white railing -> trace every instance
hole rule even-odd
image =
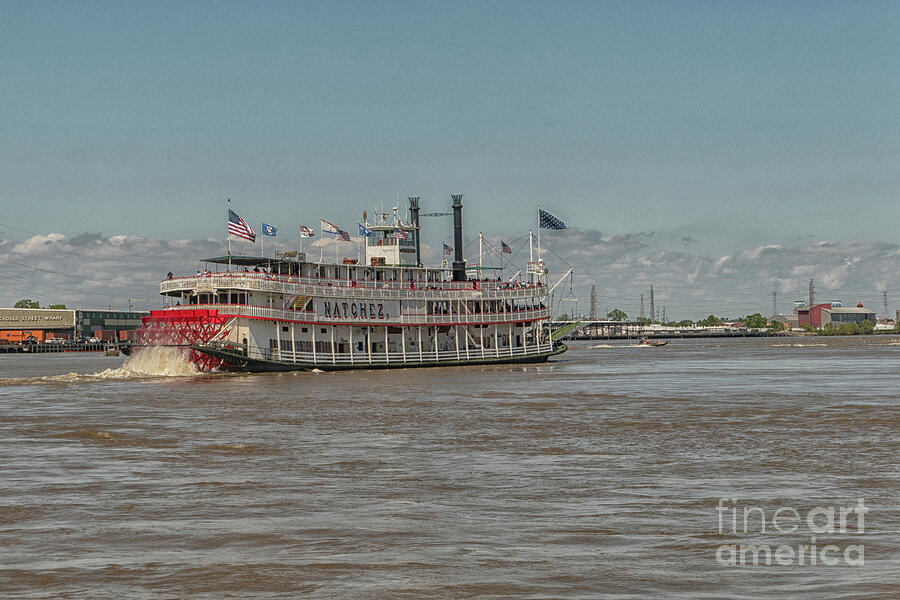
[[[502,299],[537,297],[547,296],[547,286],[517,287],[502,287],[506,284],[491,281],[469,282],[430,282],[426,284],[416,283],[414,288],[407,283],[360,280],[353,282],[342,280],[291,277],[252,273],[215,273],[206,275],[163,280],[160,285],[160,292],[231,289],[238,289],[296,295],[340,298],[393,299]]]
[[[473,347],[448,350],[428,351],[408,350],[405,355],[401,352],[373,352],[369,354],[364,351],[352,353],[308,352],[294,352],[285,350],[251,347],[249,351],[249,357],[259,359],[288,363],[304,363],[324,365],[333,364],[375,365],[396,364],[410,364],[440,362],[494,360],[499,359],[521,357],[544,354],[551,351],[552,343],[547,342],[537,345],[528,345],[526,349],[521,347],[509,348],[485,348]],[[226,344],[225,347],[240,350],[240,346]],[[219,345],[212,342],[211,347],[215,348]]]
[[[501,323],[549,319],[550,315],[549,308],[531,310],[511,311],[503,313],[427,314],[403,314],[401,324],[451,325],[462,324]]]
[[[230,304],[194,304],[167,308],[171,310],[217,310],[220,315],[227,316],[249,317],[280,321],[298,321],[337,325],[346,324],[358,325],[363,324],[400,326],[401,325],[456,325],[502,323],[550,319],[550,312],[548,308],[497,313],[412,314],[404,314],[398,319],[394,317],[382,320],[368,322],[364,320],[336,319],[318,315],[315,311],[287,310],[262,306]]]

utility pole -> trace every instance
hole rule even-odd
[[[592,285],[591,289],[590,300],[590,315],[589,317],[591,321],[596,321],[597,319],[596,307],[597,303],[596,290],[596,286]]]
[[[642,322],[645,318],[645,317],[644,294],[640,294],[640,319]]]
[[[814,280],[812,277],[809,282],[809,307],[811,310],[814,305],[815,296],[814,287]]]
[[[650,308],[651,320],[656,319],[658,322],[658,317],[655,311],[654,290],[652,285],[650,285]]]

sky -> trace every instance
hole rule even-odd
[[[280,228],[266,251],[296,247],[296,226],[326,219],[354,232],[363,210],[406,204],[406,196],[420,196],[424,212],[448,210],[451,193],[463,193],[468,258],[474,259],[472,241],[480,230],[490,239],[524,240],[539,204],[570,225],[565,232],[544,232],[552,273],[576,267],[571,295],[584,313],[591,285],[597,285],[598,304],[635,314],[651,283],[673,319],[772,311],[771,291],[779,293],[779,312],[788,312],[815,277],[818,298],[863,301],[881,312],[882,290],[900,299],[897,197],[900,192],[900,4],[893,2],[544,2],[194,2],[6,2],[0,2],[0,261],[0,306],[24,297],[79,306],[157,307],[159,276],[170,270],[194,272],[200,258],[224,253],[226,202],[256,228],[262,220]],[[426,257],[453,235],[449,219],[426,220]],[[527,246],[513,260],[526,261]]]

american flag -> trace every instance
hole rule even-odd
[[[453,252],[453,248],[447,244],[442,242],[443,244],[443,255],[451,255]]]
[[[539,208],[539,224],[540,228],[553,229],[565,229],[567,228],[564,222],[550,214],[550,213]]]
[[[301,225],[299,227],[300,237],[305,238],[310,238],[314,236],[314,232],[311,228]]]
[[[228,209],[228,233],[247,240],[251,242],[255,242],[255,234],[252,229],[243,219],[230,209]]]
[[[399,229],[394,229],[393,234],[393,238],[398,239],[407,240],[409,236],[408,232],[403,231]]]
[[[502,239],[500,240],[501,246],[501,252],[510,254],[512,253],[511,248],[508,244],[506,244]]]
[[[339,229],[336,234],[336,240],[339,241],[351,241],[350,236],[348,231],[342,230]]]

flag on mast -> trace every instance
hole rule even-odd
[[[360,236],[369,237],[373,235],[373,233],[371,229],[362,225],[363,224],[358,224],[358,235]]]
[[[301,225],[299,226],[300,238],[310,238],[314,236],[315,232],[311,228]]]
[[[350,237],[349,232],[339,229],[335,235],[336,235],[336,240],[339,241],[351,241]]]
[[[560,230],[567,228],[564,222],[550,214],[550,213],[539,208],[539,224],[540,228]]]
[[[500,240],[501,246],[501,252],[504,253],[510,254],[512,253],[511,248],[508,244],[506,244],[502,239]]]
[[[228,224],[227,231],[228,233],[255,243],[255,234],[250,226],[242,218],[229,208],[228,211]]]
[[[393,238],[398,239],[407,240],[409,236],[410,235],[406,232],[397,228],[396,227],[393,231]]]
[[[323,219],[321,219],[321,229],[323,233],[333,234],[336,235],[339,231],[339,227]]]
[[[453,251],[453,248],[444,242],[442,242],[443,246],[443,255],[447,256],[452,255]]]
[[[276,236],[277,228],[268,224],[262,223],[262,235],[274,237]]]

